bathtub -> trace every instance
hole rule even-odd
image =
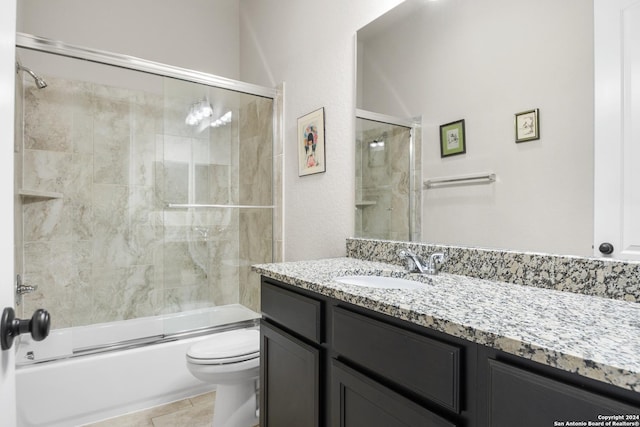
[[[37,342],[21,336],[16,352],[16,389],[18,424],[22,427],[35,426],[60,427],[76,426],[98,421],[192,396],[212,390],[213,386],[196,380],[187,370],[185,356],[188,347],[214,333],[233,328],[258,325],[259,314],[236,304],[163,316],[159,316],[80,327],[54,330],[45,341]]]

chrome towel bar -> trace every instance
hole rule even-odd
[[[171,209],[194,208],[228,208],[235,209],[233,208],[246,209],[273,209],[276,207],[272,205],[236,205],[214,204],[178,204],[170,203],[166,205],[166,208]]]
[[[484,174],[479,174],[451,177],[441,177],[428,179],[424,181],[424,189],[427,189],[441,186],[460,185],[470,184],[491,183],[496,181],[496,173],[482,173]]]

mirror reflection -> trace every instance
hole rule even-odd
[[[410,126],[356,117],[356,224],[355,237],[361,237],[392,240],[411,240],[410,230],[412,229],[410,210],[412,195],[410,177],[412,154],[412,130]]]
[[[398,117],[422,117],[422,180],[462,177],[482,173],[495,173],[496,180],[487,184],[439,186],[422,190],[421,214],[422,228],[419,240],[441,244],[490,247],[588,256],[593,254],[593,130],[594,88],[593,2],[582,0],[544,0],[533,2],[522,0],[451,0],[429,1],[408,0],[370,24],[358,31],[357,108]],[[440,125],[465,120],[465,153],[442,157]],[[539,139],[516,142],[515,115],[535,109],[539,111]]]

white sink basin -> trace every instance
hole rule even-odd
[[[400,278],[379,276],[354,275],[352,276],[342,276],[332,279],[340,283],[358,286],[375,288],[396,289],[415,289],[424,287],[425,284],[418,282]]]

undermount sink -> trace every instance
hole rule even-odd
[[[425,285],[419,282],[395,277],[375,276],[357,275],[350,276],[342,276],[332,279],[343,284],[374,288],[395,289],[414,289],[423,288]]]

